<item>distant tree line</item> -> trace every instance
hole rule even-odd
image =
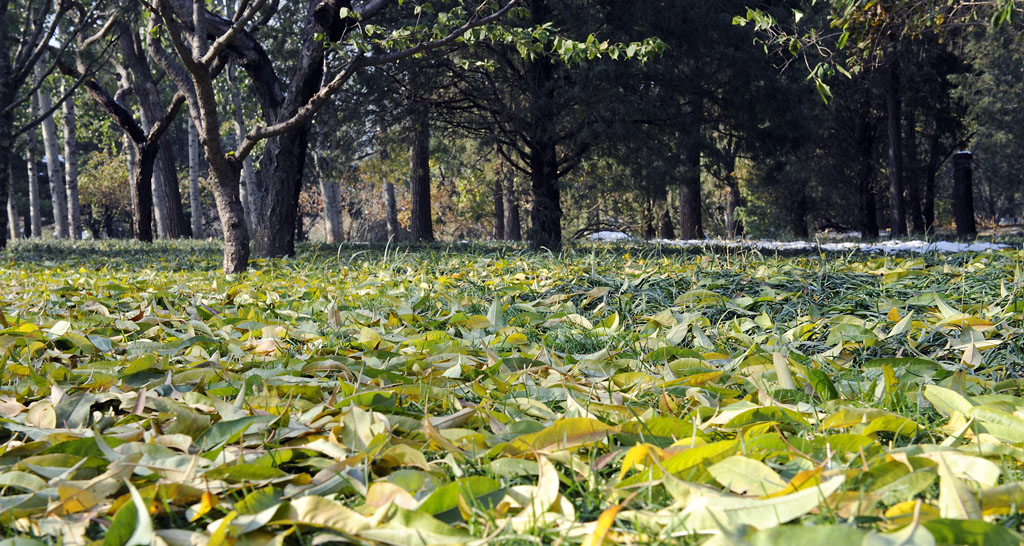
[[[768,236],[805,237],[817,229],[858,230],[862,237],[920,235],[955,225],[961,237],[972,235],[975,220],[991,223],[1022,217],[1024,142],[1024,41],[1021,4],[1010,0],[940,2],[923,0],[795,2],[720,0],[495,0],[491,1],[295,0],[0,0],[0,198],[8,207],[0,219],[0,241],[49,233],[58,238],[130,236],[142,240],[214,236],[224,238],[224,272],[245,271],[251,252],[267,257],[292,255],[298,240],[526,239],[539,248],[607,229],[648,238]]]

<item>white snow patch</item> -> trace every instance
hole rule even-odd
[[[587,238],[593,241],[613,241],[630,239],[629,235],[623,232],[615,231],[601,231],[590,234]]]
[[[853,251],[891,253],[909,252],[914,253],[922,253],[937,252],[941,253],[978,252],[1009,248],[1008,245],[982,242],[966,243],[943,241],[904,241],[898,240],[869,243],[850,242],[832,243],[822,243],[811,241],[796,241],[736,240],[709,239],[705,240],[656,240],[652,242],[681,247],[710,248],[739,248],[763,250],[802,251],[818,250],[827,251]]]

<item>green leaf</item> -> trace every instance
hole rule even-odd
[[[953,544],[971,546],[1015,546],[1024,542],[1024,538],[1012,531],[998,525],[979,520],[933,519],[924,522],[923,524],[940,544]]]

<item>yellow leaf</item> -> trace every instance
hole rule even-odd
[[[620,479],[624,478],[630,469],[636,465],[641,464],[646,466],[648,457],[660,461],[662,458],[662,451],[656,446],[645,443],[641,443],[635,445],[629,449],[623,459],[620,474]]]
[[[212,533],[206,546],[219,546],[224,543],[227,537],[227,533],[231,523],[239,514],[233,510],[223,518],[217,522],[218,525]]]
[[[465,324],[467,328],[476,330],[477,329],[484,329],[488,328],[491,324],[487,317],[482,315],[473,315],[468,318]]]
[[[619,503],[602,512],[598,518],[594,530],[586,538],[581,546],[601,546],[618,513],[622,507]]]
[[[205,491],[202,495],[200,505],[196,510],[194,515],[190,518],[189,522],[194,522],[207,513],[215,506],[217,505],[218,501],[217,497],[209,491]]]
[[[901,316],[897,308],[893,308],[888,312],[887,317],[891,322],[897,322],[901,320]]]
[[[548,453],[595,443],[605,440],[612,427],[594,419],[580,417],[560,419],[550,426],[540,431],[520,436],[512,441],[506,446],[505,451],[510,454],[520,454],[534,452]]]

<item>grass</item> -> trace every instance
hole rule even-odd
[[[206,542],[363,543],[628,543],[820,541],[839,528],[858,544],[868,534],[927,533],[943,542],[1018,541],[1024,434],[1021,250],[956,255],[884,256],[857,254],[767,255],[754,251],[706,252],[638,245],[576,245],[555,254],[499,245],[306,246],[291,260],[256,260],[246,274],[223,277],[217,243],[18,242],[0,258],[0,520],[7,534],[52,543]]]

